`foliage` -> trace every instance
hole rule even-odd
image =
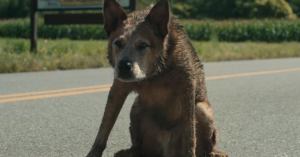
[[[237,14],[239,14],[241,16],[245,16],[249,18],[257,17],[258,18],[274,17],[281,18],[288,18],[292,19],[296,17],[295,16],[291,7],[285,0],[242,0],[238,0],[237,2],[236,0],[237,10]]]
[[[55,39],[60,38],[81,39],[104,39],[106,38],[106,34],[104,31],[103,26],[99,25],[62,25],[58,26],[50,25],[44,25],[41,21],[38,25],[38,36],[42,38],[46,38]],[[23,20],[19,19],[21,20],[12,20],[4,21],[0,22],[0,36],[3,37],[24,38],[29,38],[30,33],[29,24],[29,20]]]
[[[268,18],[272,17],[281,18],[296,18],[291,7],[285,0],[190,0],[184,3],[177,2],[174,7],[174,12],[178,14],[178,15],[182,17],[189,18],[196,16],[196,18],[215,18],[219,19],[230,18]],[[188,14],[185,13],[187,10]]]
[[[62,40],[39,40],[38,49],[37,53],[29,53],[29,44],[28,40],[22,39],[16,39],[0,38],[0,73],[36,71],[59,70],[93,68],[108,66],[108,63],[106,57],[106,47],[107,41],[72,41],[64,39]],[[219,61],[230,60],[253,59],[281,58],[284,57],[300,57],[299,48],[300,50],[300,44],[296,42],[280,43],[259,43],[251,42],[233,43],[213,41],[209,42],[204,42],[194,41],[193,44],[200,57],[205,61]]]
[[[173,5],[172,7],[176,15],[180,17],[189,18],[215,18],[219,19],[230,18],[276,18],[295,18],[293,11],[300,16],[300,0],[281,0],[170,0]],[[0,0],[0,18],[9,18],[24,17],[29,15],[30,3],[31,0]],[[157,0],[137,0],[137,8],[140,9],[146,7]]]
[[[295,13],[299,16],[300,16],[300,0],[289,0],[292,7]]]
[[[30,6],[30,0],[1,0],[0,3],[0,18],[12,18],[21,17],[25,17],[29,14]]]
[[[193,20],[183,20],[183,24],[187,32],[191,39],[198,40],[207,41],[213,39],[224,41],[263,41],[270,42],[293,41],[300,41],[300,21],[296,20],[247,20],[217,21],[205,20],[201,21]],[[38,33],[40,38],[47,38],[51,39],[66,38],[79,40],[102,39],[106,39],[106,34],[102,26],[96,25],[64,25],[60,26],[44,25],[41,23],[39,23],[39,29]],[[0,37],[25,38],[29,38],[29,21],[25,20],[11,20],[0,22]]]

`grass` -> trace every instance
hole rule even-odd
[[[293,42],[273,43],[251,42],[240,42],[236,43],[220,42],[193,42],[194,45],[199,55],[203,60],[208,62],[213,61],[221,61],[244,60],[265,59],[278,58],[300,57],[300,42]]]
[[[35,71],[59,70],[74,69],[94,68],[101,67],[109,65],[106,58],[106,41],[82,41],[60,40],[39,40],[38,44],[39,44],[37,53],[33,54],[29,52],[29,41],[22,39],[0,39],[0,73],[20,72]]]
[[[97,40],[85,41],[75,41],[63,39],[64,40],[39,40],[39,45],[37,53],[33,54],[29,52],[29,41],[24,39],[16,39],[0,38],[0,73],[35,71],[58,70],[74,69],[95,68],[109,66],[106,57],[106,41]],[[282,58],[289,57],[300,57],[300,42],[272,43],[261,43],[251,42],[231,43],[214,41],[208,42],[202,42],[194,41],[193,43],[199,55],[205,61],[221,61],[234,60],[257,59]]]

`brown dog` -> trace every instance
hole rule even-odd
[[[131,120],[130,130],[132,142],[132,147],[127,150],[123,150],[115,154],[116,157],[213,157],[225,157],[227,155],[216,150],[216,130],[214,126],[213,115],[212,110],[207,98],[203,67],[192,45],[182,27],[170,13],[169,4],[167,0],[161,0],[153,7],[142,11],[138,11],[127,15],[115,0],[105,0],[104,5],[104,11],[105,29],[109,36],[109,53],[108,58],[115,71],[115,79],[110,91],[107,104],[100,129],[92,149],[87,157],[100,157],[105,148],[108,137],[121,109],[124,102],[129,93],[133,91],[138,94],[130,114]]]

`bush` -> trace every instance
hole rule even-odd
[[[174,12],[181,17],[194,18],[215,18],[219,19],[230,18],[295,18],[293,11],[289,3],[284,0],[190,0],[186,2],[182,3],[181,0],[176,0],[174,7]]]
[[[256,17],[257,18],[265,18],[269,17],[284,18],[288,18],[292,19],[296,17],[290,5],[284,0],[242,0],[238,0],[240,1],[236,1],[237,7],[237,11],[240,16],[244,16],[250,18]]]
[[[58,26],[50,25],[44,25],[41,21],[38,25],[38,35],[40,38],[44,38],[55,39],[62,38],[77,39],[75,40],[82,39],[104,39],[106,38],[106,34],[104,30],[102,25],[62,25]],[[0,22],[0,37],[21,38],[29,38],[30,34],[30,29],[29,21],[27,20],[10,20],[6,21]]]
[[[186,0],[173,0],[173,9],[175,14],[181,17],[190,18],[216,18],[220,19],[229,18],[271,18],[275,17],[280,18],[294,18],[293,9],[296,14],[300,15],[300,0],[289,0],[290,4],[284,0]],[[31,0],[1,0],[0,5],[0,18],[12,18],[25,17],[29,15],[30,5]],[[137,0],[137,8],[139,9],[143,8],[148,5],[155,2],[155,0]]]
[[[290,0],[290,3],[293,10],[299,17],[300,15],[300,0]]]
[[[300,0],[289,0],[290,4],[284,0],[173,0],[173,5],[174,11],[177,15],[181,17],[194,18],[222,18],[257,18],[272,17],[270,18],[279,17],[279,18],[286,17],[291,18],[295,17],[293,10],[300,16]],[[24,17],[29,15],[30,4],[31,0],[0,0],[0,18],[11,18]],[[155,2],[157,0],[137,0],[137,9],[143,8],[148,5]]]
[[[0,3],[0,18],[12,18],[21,17],[25,17],[29,14],[30,6],[30,0],[1,0]]]
[[[188,20],[183,22],[187,32],[191,39],[196,40],[208,41],[213,39],[223,41],[263,41],[270,42],[293,41],[300,41],[300,21],[294,20],[261,20],[227,21],[220,21],[222,22],[205,20],[206,21],[194,21]],[[38,34],[40,38],[47,38],[51,39],[66,38],[79,40],[102,39],[106,39],[106,34],[102,25],[66,25],[58,26],[44,25],[40,22]],[[20,20],[14,21],[0,22],[0,37],[23,38],[29,38],[29,21]]]
[[[224,29],[224,27],[219,27],[218,34],[219,40],[224,41],[261,41],[271,42],[292,41],[300,41],[300,31],[298,31],[297,27],[300,28],[300,23],[296,24],[292,23],[272,22],[267,21],[265,22],[258,22],[253,24],[249,24],[233,23]],[[294,36],[296,35],[292,33],[294,32],[299,36]]]
[[[10,20],[8,21],[2,21],[0,24],[0,36],[3,37],[21,38],[28,38],[30,34],[29,20]]]
[[[226,21],[220,22],[214,21],[190,22],[186,22],[185,26],[188,33],[191,38],[195,40],[203,40],[205,41],[210,40],[231,41],[235,42],[246,41],[258,41],[271,42],[294,41],[300,41],[300,21],[286,20],[252,20],[248,21]]]
[[[39,33],[38,33],[40,37],[45,38],[57,39],[58,38],[66,38],[79,40],[80,39],[84,40],[85,39],[106,39],[106,34],[104,30],[103,26],[97,25],[64,25],[60,26],[44,25],[40,25],[39,28]]]

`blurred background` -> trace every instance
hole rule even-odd
[[[212,61],[260,59],[298,57],[300,56],[300,22],[299,18],[300,14],[300,0],[172,0],[172,8],[175,15],[180,19],[190,37],[193,41],[199,55],[204,61]],[[106,58],[106,35],[101,24],[89,25],[45,25],[43,18],[44,13],[39,13],[38,20],[38,49],[33,53],[30,52],[30,22],[29,17],[31,4],[31,0],[0,0],[0,73],[33,71],[56,70],[91,68],[95,68],[108,66]],[[155,2],[154,0],[137,0],[137,9],[141,9]],[[81,13],[90,12],[100,13],[100,10],[92,11],[78,11]]]

